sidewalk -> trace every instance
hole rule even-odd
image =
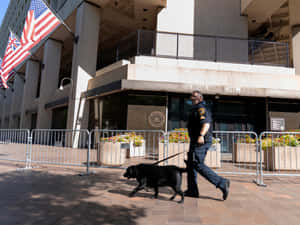
[[[96,173],[89,176],[78,176],[78,174],[84,172],[85,168],[71,167],[59,167],[40,165],[40,167],[29,171],[16,171],[17,166],[21,168],[22,164],[10,163],[0,160],[0,225],[7,225],[97,225],[142,225],[187,224],[228,225],[232,224],[247,225],[255,224],[286,225],[298,225],[300,220],[300,179],[291,178],[266,180],[267,188],[257,186],[247,177],[229,177],[231,181],[230,195],[227,201],[221,201],[222,193],[203,179],[199,179],[199,190],[201,195],[200,199],[186,198],[184,204],[178,204],[179,196],[173,201],[168,200],[172,192],[167,188],[160,188],[159,199],[152,199],[153,194],[152,190],[139,192],[136,197],[131,198],[127,196],[137,183],[133,180],[127,180],[122,177],[124,170],[116,169],[92,169]],[[185,176],[184,175],[183,191],[186,186]]]

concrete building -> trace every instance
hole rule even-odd
[[[215,130],[252,130],[258,132],[265,130],[287,130],[300,128],[300,31],[299,0],[187,0],[183,2],[179,0],[58,0],[49,2],[78,38],[77,42],[62,24],[44,41],[35,48],[32,57],[17,68],[18,73],[11,82],[11,88],[2,92],[0,98],[1,128],[13,128],[124,129],[172,129],[186,126],[187,112],[191,105],[189,97],[192,90],[199,89],[204,95],[213,113]],[[3,55],[8,35],[8,27],[20,35],[30,1],[11,0],[0,30],[0,53]],[[64,90],[59,90],[60,84],[64,84]]]

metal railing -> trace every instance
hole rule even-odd
[[[13,161],[26,162],[30,157],[30,146],[29,144],[30,134],[29,130],[15,129],[0,129],[0,160],[6,160]]]
[[[259,163],[260,161],[257,135],[255,132],[237,131],[213,131],[213,141],[212,145],[208,151],[205,160],[205,164],[213,169],[220,174],[239,174],[250,175],[258,177],[259,173]],[[190,145],[187,131],[171,131],[166,136],[167,138],[165,152],[159,159],[163,159],[175,154],[183,152],[188,153]],[[164,165],[170,164],[182,167],[186,166],[183,160],[187,160],[187,154],[181,154],[176,157],[164,161]]]
[[[93,130],[90,132],[87,130],[45,130],[38,129],[30,131],[28,130],[5,129],[0,131],[0,160],[18,161],[26,163],[26,168],[31,168],[31,163],[53,164],[67,166],[80,166],[85,167],[88,174],[90,167],[115,167],[122,168],[141,163],[154,163],[167,158],[175,154],[180,153],[174,157],[161,162],[160,165],[176,165],[182,167],[186,166],[183,160],[187,159],[187,153],[189,150],[189,138],[186,131],[171,131],[166,133],[159,130]],[[207,154],[205,163],[216,171],[217,173],[231,175],[245,175],[249,177],[256,176],[256,183],[260,185],[264,185],[264,177],[269,177],[273,176],[280,177],[300,177],[300,132],[262,132],[259,137],[255,132],[241,131],[213,131],[213,143]]]
[[[164,150],[164,145],[160,145],[160,140],[162,140],[164,136],[164,131],[154,130],[91,130],[91,145],[90,162],[90,166],[121,167],[125,167],[134,164],[143,162],[146,163],[152,163],[158,160],[160,152]]]
[[[31,154],[31,163],[41,163],[61,165],[86,166],[88,161],[89,143],[89,130],[48,130],[46,129],[42,130],[36,129],[31,132],[32,141]]]
[[[264,176],[285,176],[283,177],[291,176],[295,177],[300,175],[300,132],[264,132],[260,134],[260,151],[262,155],[263,160],[261,160],[260,169],[260,176],[261,184],[263,184]]]
[[[223,62],[247,64],[263,65],[282,66],[289,67],[289,48],[288,43],[275,42],[258,40],[252,40],[230,37],[202,35],[197,35],[178,33],[163,32],[146,30],[138,30],[122,40],[116,45],[110,49],[102,50],[99,53],[97,69],[98,69],[123,59],[128,59],[131,57],[140,55],[145,56],[161,57],[194,60],[201,60],[219,62]]]

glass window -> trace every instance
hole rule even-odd
[[[189,98],[180,97],[176,96],[170,96],[169,99],[169,104],[168,123],[168,130],[173,130],[177,128],[186,128],[187,126],[188,115],[192,105],[192,103]]]
[[[126,108],[123,96],[122,94],[117,94],[115,95],[107,96],[103,98],[103,102],[102,121],[102,128],[105,129],[124,129],[126,126],[126,114],[125,112]]]

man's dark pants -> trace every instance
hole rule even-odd
[[[190,148],[188,154],[188,161],[187,165],[188,175],[188,190],[193,193],[198,194],[197,179],[197,172],[198,172],[211,183],[215,185],[217,188],[224,180],[225,179],[219,176],[212,170],[207,166],[204,163],[206,155],[208,150],[211,146],[213,144],[209,143],[206,143],[202,145],[200,145],[196,143],[195,144],[191,143]]]

